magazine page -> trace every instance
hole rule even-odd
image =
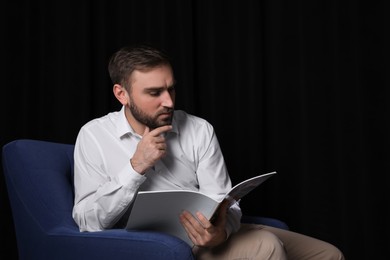
[[[228,199],[232,199],[236,201],[240,200],[242,198],[265,181],[270,177],[276,174],[276,171],[264,174],[248,179],[236,185],[232,188],[228,194]]]
[[[163,232],[176,236],[187,242],[192,247],[192,242],[188,237],[186,232],[180,222],[179,217],[183,210],[186,210],[190,212],[194,215],[198,211],[202,212],[209,219],[217,207],[219,203],[211,198],[201,193],[193,191],[173,190],[167,191],[151,191],[139,192],[134,202],[126,228],[128,230],[149,230]]]

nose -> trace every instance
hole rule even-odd
[[[166,107],[173,108],[174,104],[174,95],[173,97],[169,91],[164,91],[162,95],[161,94],[162,100],[162,106]]]

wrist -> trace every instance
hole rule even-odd
[[[138,163],[132,158],[130,160],[130,164],[133,169],[138,173],[142,175],[144,175],[147,169],[146,170],[144,166],[142,165],[144,164]]]

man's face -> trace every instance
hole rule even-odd
[[[172,71],[169,66],[162,66],[146,71],[140,71],[138,70],[134,71],[131,77],[131,89],[129,95],[129,109],[134,119],[140,123],[147,126],[152,129],[165,125],[170,125],[172,121],[175,99],[174,79]]]

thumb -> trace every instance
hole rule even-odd
[[[231,202],[229,200],[225,199],[221,204],[220,212],[227,211],[230,206]]]
[[[212,220],[212,222],[216,221],[216,223],[221,222],[223,222],[222,223],[226,221],[226,215],[230,205],[229,200],[227,200],[225,199],[219,206],[216,217],[216,219]]]

